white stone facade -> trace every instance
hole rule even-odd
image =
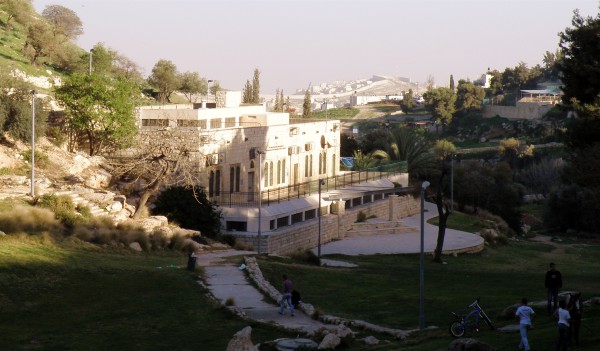
[[[179,104],[177,105],[147,106],[139,107],[137,113],[140,131],[167,129],[179,129],[189,131],[197,130],[203,142],[198,148],[203,159],[198,162],[203,186],[208,196],[219,203],[223,211],[223,228],[230,231],[255,232],[258,226],[256,204],[258,192],[265,192],[289,195],[298,190],[299,184],[316,181],[320,179],[333,177],[339,174],[340,120],[290,120],[288,113],[267,112],[264,105],[206,108],[207,105]],[[281,213],[286,211],[286,206],[282,204],[276,212],[271,204],[270,212],[263,209],[262,230],[268,231]],[[220,106],[231,106],[231,101],[240,101],[241,92],[227,92],[226,96],[217,97]],[[300,206],[307,209],[319,207],[314,201],[307,201]]]

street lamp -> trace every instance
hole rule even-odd
[[[92,58],[94,50],[93,47],[91,50],[90,48],[89,61],[89,73],[91,76],[92,72]]]
[[[425,329],[424,314],[424,194],[425,190],[431,183],[425,180],[421,185],[420,199],[421,201],[421,212],[420,235],[420,292],[419,315],[419,329]]]
[[[261,214],[262,200],[262,194],[261,190],[262,178],[262,155],[264,152],[257,150],[255,151],[258,155],[258,175],[259,173],[258,180],[258,228],[257,233],[258,231],[257,238],[257,253],[260,254],[261,252],[261,222],[262,218]]]
[[[35,99],[36,91],[31,89],[32,98],[31,102],[32,106],[31,139],[31,195],[33,199],[35,196],[35,187],[34,183],[35,179],[35,173],[34,169],[35,163]]]
[[[321,254],[321,191],[322,187],[325,183],[325,181],[321,179],[320,179],[318,183],[318,196],[319,200],[318,209],[318,257],[320,260]]]
[[[451,157],[451,198],[450,211],[453,212],[454,199],[453,194],[453,176],[454,160],[456,156],[456,154],[452,154]]]

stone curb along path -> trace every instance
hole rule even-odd
[[[363,321],[353,321],[331,316],[321,316],[322,321],[313,320],[314,306],[304,303],[300,303],[300,310],[293,318],[287,308],[283,316],[278,314],[278,305],[266,301],[263,293],[268,296],[274,301],[279,301],[282,294],[264,278],[255,257],[244,256],[245,270],[223,261],[221,257],[247,254],[247,252],[231,251],[215,253],[203,253],[199,255],[199,265],[204,267],[206,286],[214,298],[224,305],[234,304],[228,307],[236,314],[243,318],[248,318],[259,322],[275,324],[287,329],[304,333],[309,336],[331,333],[341,338],[356,333],[349,328],[354,327],[363,330],[391,335],[400,339],[406,338],[412,331],[407,331],[382,327]],[[246,271],[258,289],[248,281],[244,272]]]

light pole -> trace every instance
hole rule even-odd
[[[451,194],[451,198],[450,211],[453,212],[453,207],[454,203],[453,196],[453,174],[454,162],[455,154],[452,154],[451,157]]]
[[[421,201],[421,212],[420,235],[420,292],[419,315],[419,329],[425,329],[424,312],[424,195],[425,189],[431,184],[427,181],[424,181],[421,185],[420,199]]]
[[[325,181],[321,179],[320,179],[318,183],[318,194],[319,198],[318,211],[318,257],[320,260],[321,254],[321,191],[322,187],[325,183]]]
[[[92,58],[94,50],[93,47],[91,50],[90,48],[89,61],[89,73],[91,76],[92,72]]]
[[[258,231],[257,238],[257,253],[260,254],[261,252],[261,223],[262,217],[261,219],[262,196],[261,188],[262,180],[262,156],[263,152],[256,150],[256,152],[258,155],[258,191],[258,228],[257,233]]]
[[[34,185],[35,177],[35,173],[34,169],[35,163],[35,99],[36,91],[31,89],[32,98],[31,102],[32,106],[31,139],[31,195],[33,199],[35,196],[35,183]]]

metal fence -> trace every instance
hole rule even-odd
[[[258,205],[258,198],[262,195],[262,206],[267,206],[285,201],[306,197],[318,193],[318,186],[319,180],[284,186],[273,189],[267,189],[260,192],[237,192],[221,191],[217,194],[213,194],[209,199],[220,207],[253,207]],[[326,182],[321,188],[322,192],[346,188],[352,185],[359,184],[376,179],[380,179],[407,172],[407,165],[405,161],[396,163],[383,165],[364,170],[348,172],[332,177],[321,179]]]

